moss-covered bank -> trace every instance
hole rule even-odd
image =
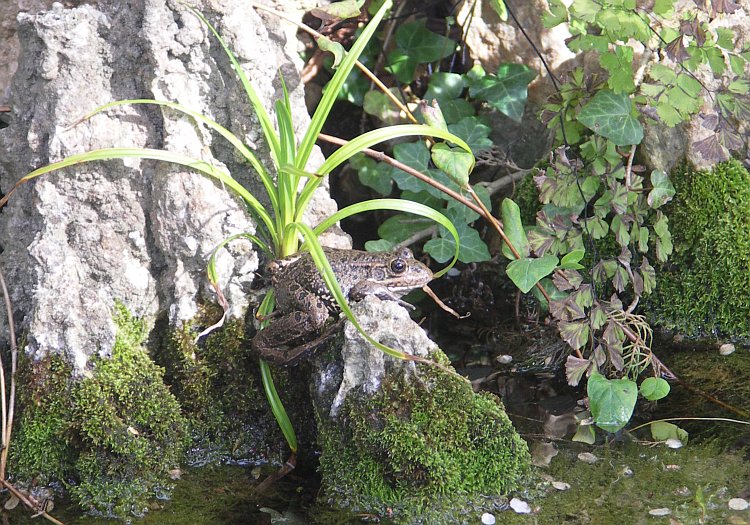
[[[697,170],[689,166],[682,167],[671,177],[677,192],[672,202],[664,208],[669,218],[675,251],[668,262],[657,271],[657,287],[649,305],[653,319],[663,326],[677,329],[689,335],[707,335],[716,334],[732,337],[750,337],[750,208],[750,175],[740,162],[734,160],[716,165],[712,170]]]
[[[186,421],[177,402],[163,382],[163,370],[152,362],[142,344],[146,335],[145,324],[129,315],[122,305],[116,308],[117,338],[110,358],[93,358],[84,378],[72,379],[70,367],[59,357],[22,361],[19,392],[21,411],[17,431],[11,444],[10,470],[15,478],[43,483],[55,480],[65,483],[74,501],[86,510],[108,516],[140,516],[147,510],[149,497],[169,491],[169,470],[179,465],[189,441]]]
[[[337,507],[391,517],[398,522],[455,523],[481,508],[491,508],[502,500],[497,497],[518,488],[529,468],[529,457],[526,443],[515,432],[499,400],[490,394],[475,394],[466,383],[435,371],[429,373],[425,383],[409,377],[384,384],[373,397],[349,394],[339,417],[341,424],[319,419],[319,441],[322,451],[320,463],[325,499]]]

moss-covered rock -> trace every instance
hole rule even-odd
[[[18,432],[12,443],[11,470],[16,478],[49,481],[56,479],[64,483],[75,501],[86,510],[108,516],[142,515],[147,508],[149,498],[168,491],[169,481],[168,471],[178,465],[189,442],[186,421],[177,402],[163,381],[163,370],[152,362],[142,344],[146,334],[145,323],[132,317],[122,306],[117,306],[115,318],[118,330],[111,357],[92,359],[89,373],[79,381],[71,377],[69,368],[60,357],[49,357],[40,361],[25,360],[23,377],[33,380],[23,386],[22,409]]]
[[[286,453],[285,443],[271,412],[261,384],[257,356],[252,354],[245,322],[241,319],[228,320],[222,326],[196,343],[196,337],[202,327],[214,324],[223,314],[218,306],[207,305],[193,322],[176,329],[171,328],[157,329],[163,336],[154,353],[155,360],[166,369],[165,380],[180,403],[188,422],[193,442],[188,459],[189,463],[198,465],[220,461],[265,462],[283,460],[282,454]],[[300,378],[301,369],[278,370],[274,375],[276,386],[287,407],[302,441],[309,442],[313,433],[305,421],[312,420],[305,378]]]
[[[750,296],[747,292],[750,287],[750,175],[740,162],[734,160],[716,165],[712,170],[701,171],[685,166],[671,176],[677,192],[675,198],[665,209],[669,218],[674,247],[670,261],[657,272],[657,289],[649,303],[652,317],[658,323],[690,335],[718,334],[733,337],[750,337]]]
[[[459,515],[471,514],[473,508],[490,508],[499,501],[493,498],[518,488],[528,470],[530,460],[526,444],[514,430],[499,400],[490,394],[475,394],[467,384],[436,369],[428,373],[434,377],[427,381],[401,379],[385,384],[372,396],[350,393],[336,424],[333,420],[319,421],[319,440],[323,454],[319,460],[327,501],[339,507],[391,517],[398,522],[457,523]]]

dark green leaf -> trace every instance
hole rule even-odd
[[[410,55],[407,51],[398,48],[391,51],[388,55],[388,64],[385,69],[396,76],[400,83],[405,84],[411,83],[414,78],[416,68],[419,63],[414,56]]]
[[[636,117],[632,116],[632,102],[626,93],[617,94],[605,89],[598,92],[579,112],[578,120],[587,127],[596,133],[611,140],[618,145],[626,145],[639,144],[643,138],[643,127]]]
[[[498,70],[497,75],[488,75],[471,84],[470,91],[471,96],[486,101],[493,107],[512,119],[518,122],[522,119],[527,98],[527,86],[537,75],[536,71],[524,65],[518,64],[502,64]]]
[[[509,263],[506,269],[507,275],[520,290],[524,293],[528,293],[536,284],[539,280],[551,273],[557,267],[558,259],[555,255],[545,255],[544,257],[538,258],[524,258],[515,260]]]
[[[441,72],[436,72],[431,75],[428,88],[423,99],[429,102],[433,99],[438,100],[441,105],[446,101],[460,97],[465,86],[463,78],[460,74]]]
[[[616,432],[625,426],[631,418],[638,394],[638,389],[636,383],[627,379],[619,379],[609,380],[594,370],[589,378],[587,388],[589,403],[596,425],[608,432]]]
[[[455,49],[456,43],[450,39],[432,32],[426,28],[423,21],[417,21],[400,25],[396,32],[396,41],[399,48],[414,61],[418,63],[425,63],[434,62],[450,55]]]
[[[364,246],[367,251],[374,252],[379,252],[388,251],[392,249],[395,244],[385,239],[379,239],[377,240],[372,240],[366,241]]]
[[[478,117],[465,117],[458,122],[447,127],[449,131],[465,141],[470,147],[475,154],[480,151],[488,148],[492,146],[492,141],[488,138],[491,131],[490,127],[482,123]]]
[[[440,237],[428,240],[424,245],[423,250],[431,256],[436,262],[441,263],[446,262],[453,258],[455,247],[455,243],[450,239]]]

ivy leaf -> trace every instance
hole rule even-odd
[[[631,418],[637,398],[638,390],[636,383],[627,379],[619,379],[609,380],[595,370],[588,379],[587,390],[590,408],[596,425],[608,432],[616,432],[625,426]]]
[[[528,85],[537,75],[536,71],[522,64],[502,64],[498,69],[497,75],[487,75],[476,81],[470,86],[470,96],[484,100],[494,108],[517,122],[521,122],[528,94],[527,89]]]
[[[399,161],[418,171],[426,171],[430,157],[430,152],[423,142],[417,141],[397,144],[393,149],[394,153],[394,158]]]
[[[386,239],[396,244],[405,240],[414,234],[430,226],[433,222],[428,219],[422,218],[418,218],[410,214],[399,214],[389,218],[378,227],[378,234],[382,239]]]
[[[595,96],[581,109],[577,118],[584,125],[596,133],[611,140],[617,145],[626,145],[639,144],[643,138],[643,128],[638,119],[631,115],[633,107],[630,99],[626,93],[616,94],[609,90],[604,89],[597,92]]]
[[[501,204],[501,213],[505,232],[508,238],[521,257],[528,257],[530,253],[529,242],[522,224],[518,205],[512,200],[508,198],[504,198]],[[502,253],[508,259],[512,261],[516,258],[508,246],[504,242],[502,245]]]
[[[482,123],[478,117],[469,116],[462,119],[456,123],[448,126],[449,131],[465,141],[475,154],[479,151],[486,149],[492,146],[493,142],[488,137],[491,131],[490,127]]]
[[[437,61],[450,55],[454,52],[456,45],[454,41],[446,37],[437,34],[429,30],[425,26],[424,21],[417,21],[400,25],[396,32],[396,43],[403,53],[408,56],[417,63],[428,63]]]
[[[394,243],[388,240],[384,239],[380,239],[376,240],[372,240],[366,241],[364,246],[367,251],[372,252],[378,252],[389,251],[393,249]]]
[[[464,189],[468,184],[470,171],[474,164],[474,156],[470,153],[460,148],[453,148],[444,143],[438,143],[433,146],[431,150],[431,156],[434,163],[438,168],[444,172],[455,182]]]
[[[542,16],[543,24],[545,28],[549,29],[568,21],[568,15],[567,8],[561,0],[548,0],[548,10]]]
[[[651,178],[652,190],[648,193],[647,202],[650,207],[654,209],[658,208],[662,205],[670,201],[675,194],[676,191],[669,178],[665,172],[658,170],[654,170],[651,174]]]
[[[508,276],[513,282],[523,293],[527,293],[535,286],[537,282],[551,273],[557,267],[558,259],[555,255],[546,255],[539,258],[524,258],[515,260],[509,263],[506,268],[506,272]]]
[[[419,63],[414,56],[400,48],[396,48],[388,54],[388,64],[385,68],[386,70],[396,76],[400,83],[407,84],[413,80],[416,69]]]
[[[459,98],[464,88],[464,81],[462,76],[456,73],[438,72],[433,72],[430,78],[428,88],[423,99],[428,101],[435,99],[439,101],[441,105],[448,100]]]
[[[455,226],[459,236],[459,261],[466,263],[488,261],[491,257],[487,247],[480,237],[478,232],[466,224],[456,224]],[[441,237],[436,239],[432,239],[425,244],[424,249],[439,262],[445,262],[453,257],[455,250],[455,242],[453,236],[448,233],[446,229],[440,228]],[[438,256],[433,255],[434,251]]]
[[[670,386],[668,382],[661,378],[653,377],[649,377],[642,382],[639,388],[640,394],[649,401],[655,401],[666,397],[670,391]]]
[[[363,110],[367,113],[376,117],[382,121],[389,124],[393,124],[401,122],[400,111],[386,95],[379,91],[369,91],[365,93],[363,100]]]
[[[384,163],[379,163],[368,157],[360,153],[350,159],[350,165],[357,170],[359,180],[364,185],[373,189],[382,195],[386,195],[390,194],[392,188],[391,167]]]

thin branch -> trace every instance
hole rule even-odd
[[[57,525],[66,525],[47,513],[42,504],[35,500],[31,495],[27,495],[18,490],[18,489],[5,479],[0,479],[0,483],[6,488],[24,504],[30,509],[37,512],[36,516],[40,516]]]

